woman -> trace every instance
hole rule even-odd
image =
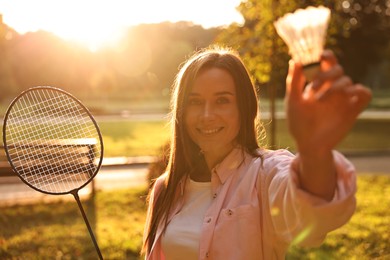
[[[172,136],[169,162],[166,173],[159,177],[151,190],[144,239],[144,251],[148,259],[284,259],[288,247],[291,243],[309,246],[319,246],[328,232],[339,227],[348,221],[355,209],[355,174],[353,166],[340,154],[332,150],[352,127],[358,115],[369,102],[371,94],[364,86],[353,84],[343,71],[332,52],[325,51],[321,59],[321,70],[314,82],[305,88],[305,80],[300,63],[290,62],[287,80],[286,103],[289,130],[296,143],[299,155],[295,156],[286,150],[269,150],[259,147],[256,127],[258,108],[256,92],[246,69],[240,58],[232,50],[212,48],[197,53],[184,64],[177,76],[172,101]]]

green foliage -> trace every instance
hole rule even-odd
[[[232,46],[239,50],[255,81],[261,87],[276,88],[278,96],[283,96],[289,56],[286,46],[276,32],[273,26],[275,20],[288,12],[292,12],[299,8],[305,8],[310,5],[314,6],[323,5],[328,7],[332,10],[332,14],[328,32],[326,47],[332,49],[339,58],[347,73],[353,80],[361,82],[375,88],[389,88],[390,82],[389,74],[390,70],[389,60],[390,56],[389,46],[390,34],[390,8],[388,0],[378,0],[374,1],[358,0],[317,1],[313,0],[293,1],[284,0],[280,1],[272,0],[248,0],[242,2],[238,8],[245,20],[244,24],[233,24],[223,31],[217,39],[221,43]]]
[[[277,1],[269,0],[265,1],[249,0],[241,3],[238,8],[245,20],[244,25],[233,24],[226,30],[221,33],[217,39],[218,42],[223,43],[238,49],[251,74],[256,85],[260,87],[275,87],[280,95],[284,93],[284,85],[288,62],[287,49],[285,45],[282,41],[276,34],[273,23],[280,14],[292,10],[296,7],[296,3],[292,1]]]
[[[164,98],[169,94],[171,85],[180,65],[190,53],[196,49],[208,46],[219,32],[218,28],[205,29],[189,22],[146,24],[130,27],[125,36],[116,46],[108,47],[92,52],[84,47],[71,42],[65,41],[51,33],[41,31],[20,35],[0,21],[0,89],[2,94],[0,100],[8,100],[28,87],[47,85],[62,88],[78,96],[98,95],[103,96],[114,94],[130,96],[134,99]]]
[[[331,28],[329,35],[329,39],[330,47],[335,50],[339,57],[340,62],[344,65],[346,72],[356,81],[361,82],[375,89],[387,89],[390,83],[390,79],[388,75],[390,71],[388,64],[389,59],[390,21],[390,8],[388,0],[369,1],[363,0],[339,0],[330,6],[333,10]]]
[[[141,99],[166,99],[170,92],[170,87],[181,63],[195,50],[216,43],[231,46],[238,49],[263,96],[267,96],[269,91],[276,89],[277,96],[283,96],[289,56],[286,45],[276,33],[273,24],[276,19],[289,12],[312,5],[324,5],[332,9],[332,16],[328,32],[327,47],[334,50],[348,75],[355,81],[361,82],[375,89],[388,89],[390,85],[390,49],[389,45],[390,35],[390,8],[388,0],[345,0],[329,1],[303,0],[299,1],[279,0],[245,0],[237,8],[244,18],[244,24],[232,24],[227,29],[217,28],[206,29],[188,22],[151,24],[145,24],[129,28],[127,34],[118,46],[92,52],[73,43],[64,41],[52,34],[42,31],[20,35],[5,24],[0,23],[0,81],[1,99],[10,99],[24,89],[38,85],[51,85],[65,89],[75,94],[85,96],[102,96],[121,95],[128,98],[129,102]]]

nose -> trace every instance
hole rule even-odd
[[[201,114],[202,119],[208,121],[206,120],[210,120],[214,119],[215,115],[215,113],[213,105],[209,102],[205,102],[203,108],[203,110]]]

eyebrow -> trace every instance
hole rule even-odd
[[[233,93],[229,91],[223,91],[219,92],[216,92],[215,95],[218,96],[225,95],[229,95],[234,96],[234,93]],[[200,96],[200,94],[196,92],[193,92],[189,93],[189,96]]]

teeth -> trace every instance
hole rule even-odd
[[[206,134],[208,135],[217,133],[220,129],[218,128],[214,129],[210,129],[204,130],[206,129],[200,130],[202,134]]]

